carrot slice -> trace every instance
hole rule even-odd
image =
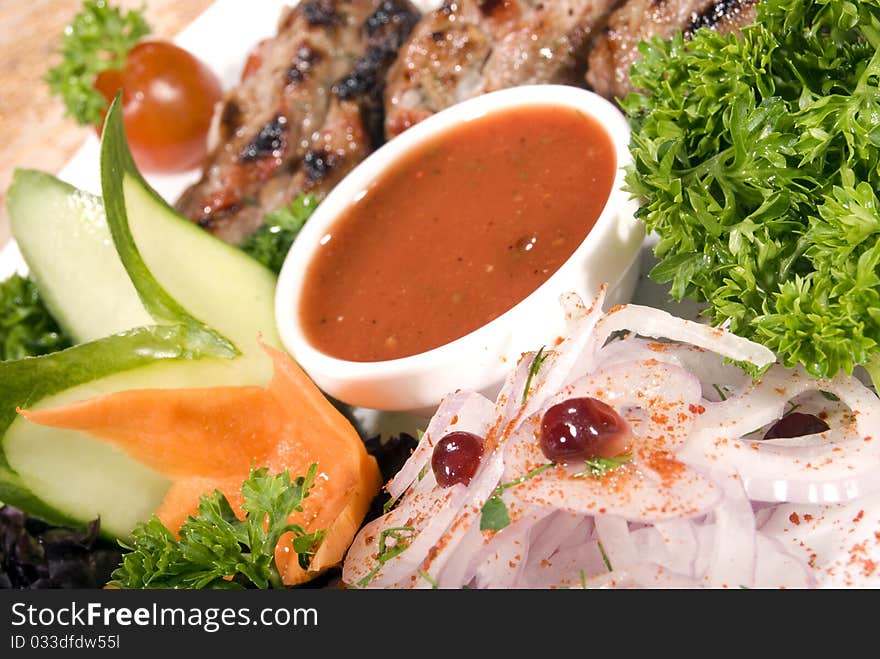
[[[29,421],[43,425],[83,431],[122,450],[173,481],[156,514],[168,528],[179,529],[188,514],[196,513],[199,496],[219,489],[242,516],[240,487],[252,467],[268,467],[272,474],[288,469],[292,476],[304,475],[312,463],[319,464],[315,485],[303,503],[303,511],[292,514],[289,522],[302,525],[308,533],[321,529],[327,531],[307,573],[299,566],[289,538],[282,538],[276,550],[276,562],[285,584],[293,585],[309,579],[341,561],[381,483],[376,461],[368,455],[356,431],[286,353],[261,344],[274,363],[274,375],[268,387],[247,386],[182,389],[148,389],[123,391],[54,408],[18,411]]]

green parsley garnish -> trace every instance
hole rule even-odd
[[[67,113],[82,125],[98,125],[108,105],[107,100],[93,87],[96,76],[105,70],[123,70],[128,51],[150,32],[142,11],[132,10],[122,13],[119,8],[112,7],[104,0],[86,0],[81,11],[65,30],[61,46],[62,62],[48,71],[47,79],[52,93],[61,96]]]
[[[721,401],[727,401],[727,395],[722,387],[717,384],[712,383],[712,386],[718,394]]]
[[[506,505],[501,497],[497,493],[489,497],[481,509],[480,530],[487,530],[498,531],[506,527],[510,524],[509,514]]]
[[[239,520],[225,495],[218,491],[201,497],[197,515],[188,517],[179,531],[179,539],[154,516],[151,520],[136,527],[129,542],[119,542],[128,552],[112,576],[111,585],[124,588],[195,589],[201,588],[234,589],[255,586],[259,588],[280,588],[284,585],[275,563],[275,549],[282,535],[290,531],[294,534],[293,549],[299,556],[299,564],[306,570],[324,536],[324,531],[308,533],[298,524],[288,524],[288,518],[293,511],[302,511],[302,504],[314,482],[318,464],[312,464],[306,475],[292,481],[287,471],[271,477],[266,469],[252,469],[241,489],[244,500],[245,520]]]
[[[604,548],[601,541],[598,541],[598,547],[602,557],[604,563],[608,571],[612,573],[613,569],[612,566]]]
[[[555,466],[552,462],[539,467],[512,481],[498,485],[481,508],[480,530],[499,531],[510,524],[509,512],[501,496],[506,489],[516,486]]]
[[[534,377],[539,371],[544,361],[548,355],[544,353],[544,346],[542,346],[535,355],[532,361],[522,395],[521,404],[525,404],[526,401],[530,392],[531,383]]]
[[[265,215],[263,225],[245,241],[242,249],[271,270],[278,273],[295,238],[318,205],[317,197],[310,194],[299,194],[289,205]]]
[[[632,127],[631,149],[634,161],[625,178],[631,192],[643,200],[638,215],[659,238],[654,251],[659,260],[650,277],[660,282],[670,282],[672,298],[690,297],[710,303],[707,312],[715,325],[729,320],[731,331],[766,345],[788,366],[800,363],[814,376],[825,378],[861,365],[867,367],[876,385],[880,384],[880,198],[880,134],[876,120],[880,94],[880,0],[763,0],[757,4],[757,23],[727,35],[703,28],[686,41],[680,33],[666,42],[658,38],[639,47],[644,56],[633,66],[632,85],[645,93],[632,93],[622,102]]]
[[[596,457],[586,460],[584,469],[573,476],[578,477],[602,478],[610,471],[616,469],[632,461],[632,454],[625,454],[611,458]]]
[[[71,342],[59,327],[46,308],[35,284],[31,279],[15,274],[0,283],[0,361],[12,360],[54,352],[69,346]]]
[[[412,538],[415,534],[414,527],[407,526],[386,528],[380,534],[378,543],[379,550],[376,556],[377,565],[370,572],[357,582],[355,588],[364,588],[373,580],[386,562],[397,556],[407,549]],[[388,543],[389,538],[394,540],[393,544]]]
[[[438,583],[429,573],[424,570],[420,569],[418,573],[422,578],[430,584],[432,589],[438,589],[439,587]]]

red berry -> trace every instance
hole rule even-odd
[[[775,423],[764,435],[763,439],[782,438],[791,438],[814,434],[827,431],[830,429],[827,423],[815,415],[796,412],[792,412]]]
[[[437,483],[442,487],[449,487],[458,483],[469,484],[478,469],[483,452],[483,439],[472,433],[461,431],[454,431],[444,436],[434,447],[431,464]]]
[[[629,436],[628,425],[612,407],[594,398],[585,397],[568,399],[549,408],[545,413],[541,421],[540,444],[541,450],[548,459],[554,462],[564,462],[584,460],[597,457],[613,458],[622,452]]]

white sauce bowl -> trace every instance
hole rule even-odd
[[[518,87],[487,94],[455,105],[419,123],[377,150],[345,177],[321,203],[298,236],[284,262],[276,291],[276,319],[283,344],[321,389],[343,402],[366,408],[431,414],[445,394],[459,389],[479,391],[493,397],[522,353],[551,344],[565,332],[564,316],[559,305],[560,294],[573,291],[589,301],[603,283],[608,283],[608,307],[630,300],[638,277],[638,257],[644,237],[643,225],[632,216],[637,205],[622,188],[625,167],[632,161],[628,148],[630,133],[624,117],[612,103],[589,91],[562,85],[538,85]],[[321,240],[346,210],[398,159],[454,126],[495,112],[534,105],[573,107],[594,118],[605,128],[614,145],[618,168],[609,198],[591,231],[570,257],[545,283],[507,312],[473,332],[440,347],[412,356],[380,362],[356,362],[334,358],[316,349],[307,339],[300,321],[300,299],[306,273]]]

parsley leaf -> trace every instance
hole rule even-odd
[[[601,554],[601,556],[606,567],[609,572],[612,572],[613,570],[611,563],[603,546],[601,541],[598,541],[598,548]]]
[[[290,531],[294,534],[293,549],[299,556],[299,563],[305,570],[324,536],[324,531],[308,533],[298,524],[288,524],[288,518],[293,511],[302,511],[302,504],[313,484],[318,466],[312,463],[307,474],[292,481],[287,471],[271,477],[266,469],[251,470],[241,489],[244,500],[245,520],[238,519],[226,496],[219,491],[201,497],[197,515],[188,517],[179,531],[179,539],[154,516],[134,529],[130,543],[120,542],[121,546],[129,551],[113,574],[112,585],[122,588],[190,589],[194,588],[235,589],[253,586],[260,588],[281,588],[283,584],[275,563],[275,549],[282,535]]]
[[[108,105],[107,100],[94,88],[94,81],[98,74],[106,70],[122,70],[129,50],[144,36],[151,32],[141,11],[133,10],[122,13],[119,8],[112,7],[104,0],[86,0],[81,11],[65,30],[61,46],[62,62],[50,69],[46,78],[52,93],[62,97],[67,114],[83,125],[98,125]]]
[[[521,400],[521,404],[525,404],[526,401],[530,392],[531,383],[534,377],[539,371],[544,361],[548,355],[544,353],[544,346],[542,346],[535,355],[531,364],[525,384]]]
[[[537,468],[512,481],[498,485],[481,508],[480,530],[499,531],[510,524],[510,518],[506,505],[501,496],[505,490],[520,484],[555,466],[554,463],[548,463]]]
[[[487,499],[481,510],[480,526],[480,530],[487,530],[498,531],[504,528],[510,524],[510,520],[507,508],[499,493],[495,493]]]
[[[380,534],[378,542],[379,550],[376,556],[377,566],[356,583],[355,588],[364,588],[373,580],[386,562],[399,555],[408,548],[412,538],[415,534],[415,527],[405,526],[400,527],[391,527],[383,530]],[[393,540],[393,543],[389,543],[389,538]]]
[[[800,362],[813,376],[828,377],[864,364],[880,385],[880,218],[880,131],[876,120],[880,98],[880,0],[764,0],[757,4],[757,23],[727,36],[708,29],[698,30],[688,42],[679,34],[666,41],[657,38],[641,46],[642,57],[633,67],[632,84],[642,92],[629,95],[622,103],[631,123],[633,164],[626,175],[628,189],[643,201],[638,214],[659,237],[654,252],[659,261],[650,277],[669,284],[672,298],[691,297],[708,303],[707,313],[716,325],[728,321],[733,332],[765,344],[789,367]]]
[[[606,475],[609,471],[616,469],[632,461],[632,454],[625,454],[611,458],[597,457],[586,460],[584,469],[573,476],[578,477],[584,477],[601,478]]]
[[[421,569],[417,572],[424,580],[428,582],[431,588],[435,590],[439,588],[438,582],[426,571]]]
[[[59,327],[47,310],[32,279],[15,274],[5,281],[0,282],[0,361],[11,360],[51,353],[67,347],[72,343]]]
[[[271,270],[278,273],[295,238],[318,205],[317,196],[309,194],[299,194],[289,205],[265,215],[263,225],[245,241],[242,249]]]

